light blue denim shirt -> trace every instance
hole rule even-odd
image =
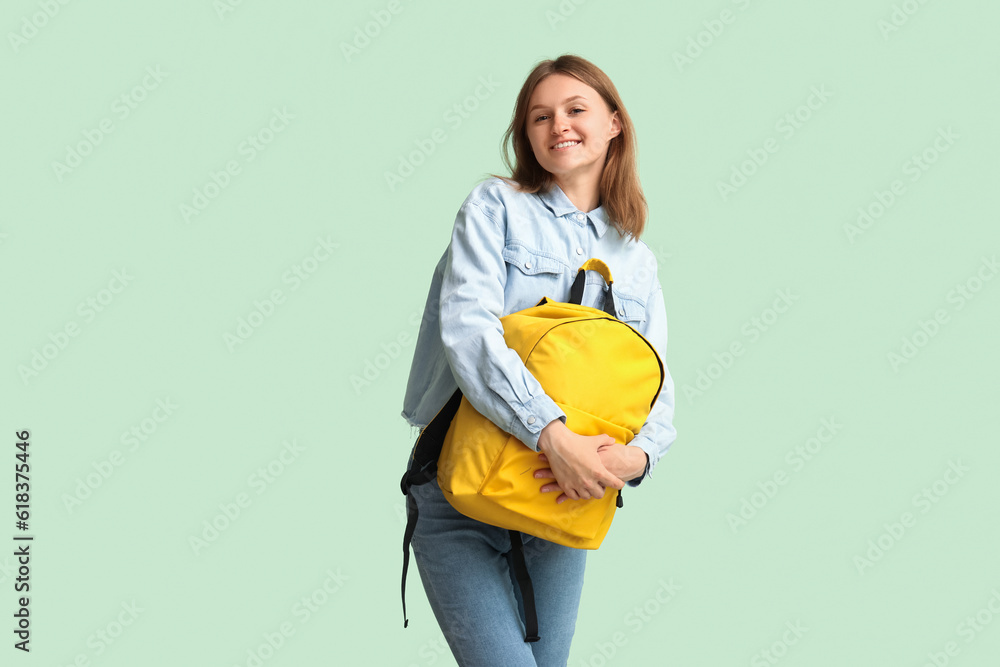
[[[500,317],[536,305],[542,297],[565,302],[580,265],[591,257],[603,260],[611,270],[618,318],[639,331],[655,348],[664,362],[667,343],[666,313],[655,256],[644,242],[621,236],[609,222],[602,205],[589,212],[578,211],[558,185],[537,194],[520,193],[501,179],[492,177],[474,188],[458,210],[450,242],[433,273],[406,389],[402,415],[411,426],[425,428],[458,386],[477,411],[536,451],[540,431],[555,418],[565,422],[565,414],[546,393],[504,339]],[[645,424],[630,444],[645,450],[649,462],[645,474],[628,483],[635,487],[651,471],[676,438],[673,420],[675,400],[673,381],[667,368],[661,392]],[[606,288],[600,274],[588,272],[582,305],[601,308]]]

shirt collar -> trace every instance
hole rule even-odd
[[[552,211],[555,216],[560,217],[577,213],[583,213],[593,225],[598,236],[602,238],[608,227],[607,215],[602,205],[589,212],[581,212],[576,207],[554,181],[548,191],[539,191],[538,195],[544,204]]]

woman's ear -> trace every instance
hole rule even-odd
[[[616,111],[612,113],[611,124],[611,139],[618,135],[621,131],[621,126],[618,117],[618,112]]]

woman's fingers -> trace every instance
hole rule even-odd
[[[598,483],[601,487],[601,494],[603,495],[604,488],[623,489],[624,483],[620,478],[613,474],[605,468],[598,476]]]
[[[599,450],[614,443],[614,438],[606,434],[591,436],[579,435],[565,428],[559,429],[560,422],[554,422],[545,428],[556,428],[544,443],[545,451],[540,453],[539,459],[548,465],[544,473],[537,471],[536,478],[551,474],[559,485],[567,499],[574,500],[603,498],[605,488],[620,488],[625,484],[603,464]],[[544,444],[540,438],[539,443]]]
[[[585,492],[576,494],[577,498],[572,498],[568,495],[569,491],[564,492],[558,482],[551,482],[553,483],[548,483],[539,488],[542,493],[547,493],[555,491],[563,492],[557,499],[557,503],[561,503],[568,499],[589,499],[592,497]]]
[[[540,492],[547,493],[555,491],[561,492],[556,500],[556,504],[560,504],[571,498],[562,490],[562,489],[557,482],[546,484],[541,487]]]
[[[557,504],[561,504],[567,500],[574,499],[569,497],[560,486],[558,482],[553,482],[542,485],[540,488],[541,493],[561,492],[556,501]],[[554,479],[554,475],[551,474],[551,471],[546,469],[545,471],[536,471],[536,477],[541,478],[547,478]],[[585,500],[603,497],[603,492],[601,496],[592,496],[585,491],[577,494],[577,499]],[[550,473],[545,475],[541,475],[542,472]],[[602,492],[604,490],[602,486]]]

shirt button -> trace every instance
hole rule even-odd
[[[579,247],[576,250],[577,255],[582,255],[583,253],[583,249]]]
[[[534,416],[529,416],[527,420],[527,423],[530,425],[534,424],[535,422],[536,421]]]
[[[530,269],[532,266],[531,262],[529,261],[528,260],[525,264],[525,268]]]
[[[583,213],[577,213],[576,216],[575,216],[578,221],[583,221],[585,216]]]

